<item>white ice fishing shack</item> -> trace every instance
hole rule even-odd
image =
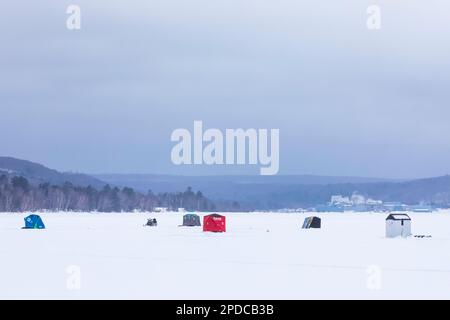
[[[395,213],[391,213],[386,219],[386,238],[402,237],[406,237],[411,236],[411,218],[407,214]]]

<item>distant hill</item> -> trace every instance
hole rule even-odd
[[[229,203],[238,202],[242,210],[258,210],[286,208],[305,208],[328,202],[331,196],[338,194],[349,197],[355,191],[365,196],[384,201],[398,201],[408,204],[418,204],[422,202],[444,206],[450,206],[450,176],[404,181],[370,178],[348,177],[334,177],[307,175],[251,176],[186,176],[164,175],[127,175],[117,174],[89,176],[84,174],[59,172],[33,162],[6,157],[0,157],[0,175],[4,174],[10,177],[15,176],[23,176],[33,184],[47,183],[59,185],[69,182],[76,186],[84,187],[91,186],[97,189],[101,189],[107,184],[120,187],[130,187],[143,194],[147,194],[150,189],[154,194],[165,193],[176,193],[191,187],[195,190],[200,190],[209,199],[218,204],[225,203],[224,207],[229,207]]]
[[[62,173],[39,164],[24,160],[17,159],[10,157],[0,157],[0,175],[5,174],[9,176],[23,176],[32,183],[36,184],[43,183],[50,183],[56,185],[61,185],[67,182],[69,182],[77,186],[88,186],[90,185],[95,188],[101,188],[106,185],[106,183],[94,177],[88,175],[76,173]]]
[[[223,186],[247,185],[251,184],[262,185],[320,185],[344,183],[363,183],[390,182],[394,180],[376,178],[356,177],[334,176],[302,175],[277,175],[271,176],[249,175],[230,175],[226,176],[222,175],[198,176],[166,175],[146,174],[101,174],[93,176],[109,183],[120,185],[128,185],[142,191],[146,191],[151,188],[154,191],[173,191],[185,188],[188,186],[201,186],[210,187],[214,189]]]
[[[99,179],[108,183],[120,186],[128,186],[143,192],[150,190],[154,192],[172,192],[190,187],[201,190],[211,198],[219,200],[244,199],[254,193],[257,197],[260,193],[273,192],[278,191],[282,189],[305,185],[322,185],[344,183],[364,183],[389,182],[394,180],[371,178],[349,177],[341,177],[306,175],[288,175],[266,176],[242,176],[237,175],[223,176],[186,176],[166,175],[144,174],[103,174],[94,176]]]
[[[115,185],[132,187],[143,192],[150,190],[154,192],[171,192],[184,189],[189,186],[202,191],[210,199],[226,201],[237,201],[250,209],[272,209],[287,206],[296,206],[300,204],[317,202],[313,198],[319,194],[327,185],[350,184],[379,183],[391,182],[394,180],[371,178],[304,175],[253,176],[185,176],[163,175],[139,174],[129,175],[111,174],[109,175],[95,175],[99,179]],[[299,192],[312,195],[310,200],[297,194],[295,190],[305,190]]]
[[[243,208],[252,209],[304,208],[328,202],[332,195],[340,194],[344,196],[350,196],[356,191],[368,197],[385,201],[400,201],[406,204],[418,204],[422,202],[432,203],[440,205],[450,205],[450,176],[404,181],[368,178],[313,176],[309,175],[289,176],[181,176],[159,175],[99,175],[95,177],[116,185],[127,185],[142,191],[151,190],[156,192],[180,190],[190,186],[203,192],[211,200],[238,201]]]

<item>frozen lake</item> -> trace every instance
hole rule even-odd
[[[322,219],[322,229],[301,230],[303,219],[311,214],[249,213],[227,213],[227,233],[221,234],[203,233],[201,227],[178,227],[182,222],[182,213],[150,214],[124,213],[120,214],[52,213],[41,214],[47,230],[22,230],[24,214],[0,213],[0,299],[26,298],[87,299],[308,299],[325,298],[388,299],[397,298],[450,299],[450,210],[436,213],[410,213],[413,234],[432,235],[432,238],[385,239],[385,214],[371,213],[348,213],[318,214]],[[159,227],[142,227],[148,217],[157,217]]]

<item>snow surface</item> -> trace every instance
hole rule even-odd
[[[412,298],[435,299],[450,299],[450,210],[436,213],[410,213],[413,234],[432,235],[432,238],[385,239],[385,214],[373,213],[338,213],[318,214],[322,219],[322,230],[302,230],[301,226],[308,213],[297,214],[263,213],[227,213],[227,234],[203,233],[200,227],[179,227],[182,221],[182,213],[144,214],[131,213],[113,214],[71,213],[51,213],[41,214],[47,230],[22,230],[24,214],[0,213],[0,299],[7,299],[197,299],[380,299]],[[80,269],[79,289],[73,287],[73,270],[70,265]],[[148,217],[157,217],[159,227],[142,227]]]

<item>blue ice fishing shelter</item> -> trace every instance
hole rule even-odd
[[[22,229],[45,229],[45,226],[40,216],[32,214],[25,218],[25,227]]]

